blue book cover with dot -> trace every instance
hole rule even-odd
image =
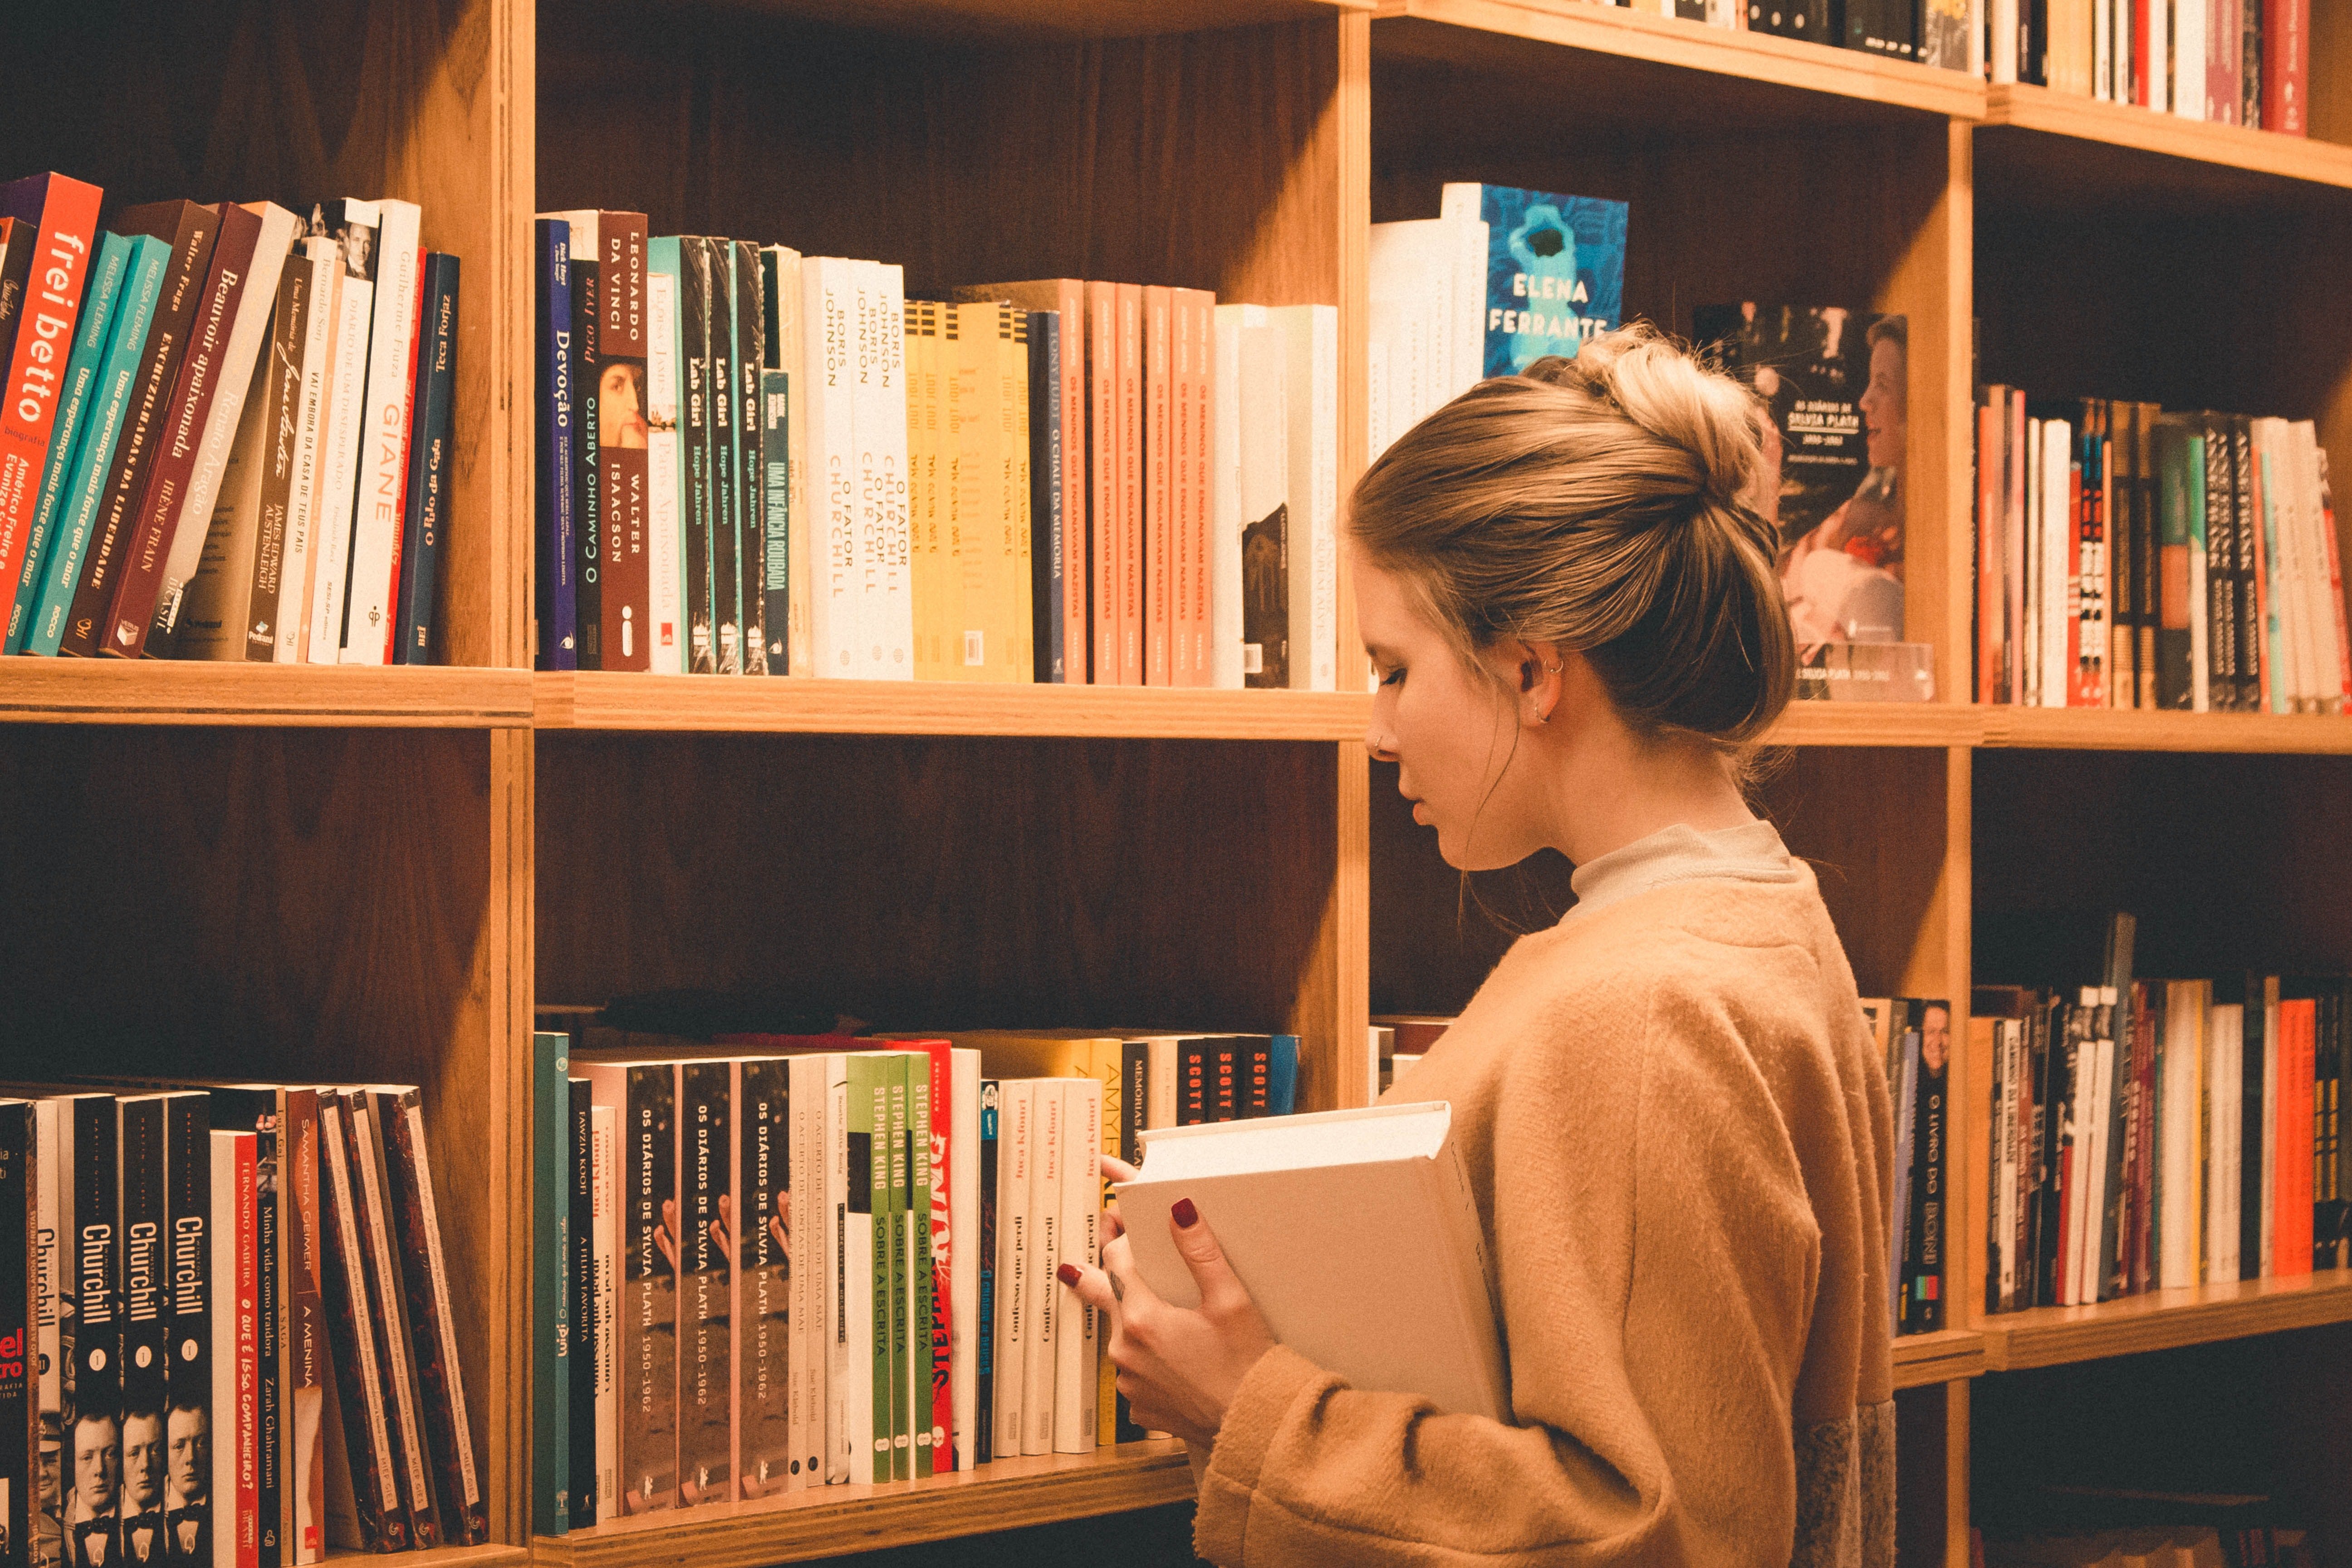
[[[1584,340],[1622,324],[1628,206],[1623,202],[1478,184],[1448,184],[1443,190],[1442,217],[1483,221],[1488,228],[1483,376],[1516,374],[1547,354],[1572,358]]]

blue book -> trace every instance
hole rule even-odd
[[[1299,1037],[1277,1034],[1270,1037],[1269,1056],[1269,1115],[1290,1115],[1296,1108],[1299,1043]]]
[[[452,479],[451,454],[457,321],[459,264],[456,255],[428,253],[425,259],[415,402],[399,586],[395,612],[394,663],[419,665],[430,663],[439,543],[446,514],[447,490]]]
[[[533,1035],[532,1122],[533,1384],[532,1530],[541,1535],[566,1535],[571,1526],[570,1473],[571,1469],[570,1273],[571,1151],[569,1034],[541,1031]]]
[[[61,509],[41,570],[41,592],[19,651],[51,656],[58,654],[143,353],[173,253],[170,240],[136,236],[99,375],[93,387],[88,423],[66,485]]]
[[[97,384],[135,242],[120,235],[106,233],[89,278],[81,314],[67,365],[58,413],[26,545],[24,563],[5,632],[5,653],[21,653],[38,599],[41,568],[48,541],[61,510],[92,388]]]
[[[577,669],[575,549],[572,483],[573,398],[572,349],[572,316],[569,268],[570,224],[563,219],[536,219],[538,374],[537,404],[536,606],[539,621],[537,668],[556,670]]]
[[[1441,215],[1444,219],[1484,220],[1489,234],[1482,375],[1488,377],[1518,374],[1541,357],[1574,357],[1583,340],[1621,325],[1628,209],[1622,202],[1476,184],[1447,184],[1443,190]]]
[[[1057,311],[1026,312],[1029,359],[1033,595],[1033,639],[1035,681],[1064,684],[1068,679],[1065,635],[1067,589],[1064,570],[1064,433],[1061,426],[1062,324]]]

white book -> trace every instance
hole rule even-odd
[[[903,268],[869,260],[859,264],[872,291],[873,367],[859,379],[855,427],[862,461],[871,464],[859,474],[859,505],[872,507],[871,550],[865,596],[866,636],[873,641],[864,675],[877,679],[912,679],[911,531],[906,393]]]
[[[2167,112],[2170,108],[2171,41],[2169,0],[2149,0],[2150,36],[2147,41],[2148,81],[2147,107],[2155,111]]]
[[[647,398],[646,508],[649,618],[654,629],[648,668],[655,673],[681,674],[687,671],[689,654],[684,629],[683,538],[681,523],[678,279],[673,272],[646,270]]]
[[[856,501],[853,385],[856,372],[855,262],[811,256],[802,262],[806,395],[792,416],[806,429],[812,494],[811,626],[814,673],[835,678],[855,674],[855,647],[858,639],[858,513]]]
[[[1022,1451],[1023,1395],[1026,1384],[1026,1343],[1029,1318],[1026,1287],[1030,1263],[1028,1246],[1034,1100],[1034,1079],[1004,1079],[999,1083],[998,1218],[992,1394],[994,1425],[992,1447],[995,1458],[1017,1457]]]
[[[380,216],[376,204],[350,199],[340,204],[342,229],[329,239],[336,246],[342,268],[333,340],[329,405],[325,416],[326,444],[319,478],[310,625],[305,645],[308,663],[329,664],[341,662],[353,515],[377,267]]]
[[[2260,1237],[2259,1279],[2272,1279],[2273,1262],[2277,1095],[2280,1057],[2279,1045],[2279,989],[2276,978],[2267,978],[2263,987],[2263,1080],[2261,1118],[2262,1136],[2260,1168]]]
[[[2040,619],[2042,627],[2041,687],[2042,707],[2065,708],[2072,664],[2068,657],[2067,631],[2074,622],[2075,586],[2070,570],[2071,529],[2064,524],[2069,515],[2068,492],[2071,472],[2072,425],[2064,420],[2044,420],[2041,467],[2042,485],[2042,528],[2043,545]]]
[[[2170,1005],[2173,997],[2186,998],[2189,987],[2171,986],[2164,1016],[2164,1068],[2157,1140],[2162,1174],[2161,1205],[2158,1213],[2158,1288],[2170,1289],[2197,1283],[2193,1217],[2198,1210],[2196,1132],[2200,1055],[2196,1024],[2186,1006]]]
[[[1990,79],[1995,83],[2014,83],[2019,78],[2019,0],[1990,0]]]
[[[254,1171],[256,1134],[213,1130],[209,1136],[210,1225],[206,1237],[212,1293],[209,1350],[212,1370],[209,1500],[212,1513],[212,1562],[215,1568],[238,1568],[243,1551],[257,1551],[257,1515],[247,1515],[239,1506],[245,1488],[257,1485],[259,1357]]]
[[[2327,564],[2326,519],[2318,494],[2315,430],[2313,421],[2279,422],[2274,466],[2282,493],[2291,498],[2301,585],[2294,608],[2301,626],[2302,658],[2305,660],[2302,695],[2309,712],[2336,712],[2341,708],[2341,661],[2336,628],[2338,612]]]
[[[1041,1455],[1054,1453],[1058,1337],[1063,1331],[1062,1306],[1066,1294],[1055,1275],[1061,1259],[1062,1192],[1063,1168],[1067,1156],[1066,1106],[1060,1079],[1035,1079],[1031,1127],[1031,1179],[1027,1207],[1027,1260],[1022,1283],[1025,1312],[1020,1454]]]
[[[1102,1083],[1095,1079],[1063,1079],[1063,1147],[1058,1234],[1062,1240],[1058,1260],[1090,1268],[1096,1265],[1102,1186],[1097,1155],[1101,1147]],[[1055,1279],[1048,1287],[1056,1296],[1054,1452],[1086,1453],[1097,1447],[1097,1418],[1099,1397],[1099,1335],[1096,1311],[1072,1289]]]
[[[398,558],[401,549],[417,326],[420,211],[415,203],[388,197],[379,202],[377,284],[372,324],[349,573],[350,589],[341,658],[346,663],[382,665],[390,663]]]
[[[274,642],[274,662],[284,664],[302,661],[309,628],[312,574],[317,556],[320,476],[327,442],[335,327],[341,310],[340,249],[331,239],[307,236],[297,247],[310,270],[310,307],[303,342],[294,475],[290,491],[281,568],[279,614]]]
[[[813,555],[806,426],[800,407],[805,386],[806,346],[803,307],[803,259],[799,250],[772,245],[764,253],[774,259],[778,342],[771,346],[770,358],[791,372],[793,405],[788,416],[788,606],[787,653],[789,674],[801,677],[815,673],[810,627],[810,604]]]
[[[2096,1041],[2086,1037],[2079,1041],[2073,1110],[2074,1138],[2068,1200],[2067,1254],[2063,1269],[2066,1293],[2063,1305],[2084,1304],[2085,1235],[2092,1212],[2093,1172],[2096,1149],[2095,1108],[2098,1085],[2098,1049]],[[2095,1244],[2088,1249],[2095,1257]]]
[[[2324,574],[2324,560],[2315,567],[2310,547],[2320,542],[2315,531],[2307,531],[2304,522],[2302,488],[2295,478],[2294,427],[2284,419],[2253,420],[2253,454],[2261,474],[2265,546],[2271,551],[2270,613],[2283,654],[2283,679],[2265,679],[2273,698],[2283,698],[2285,712],[2318,711],[2319,646],[2315,635],[2324,603],[2314,590]]]
[[[812,1253],[817,1251],[813,1216],[821,1201],[811,1185],[821,1165],[813,1162],[812,1152],[821,1147],[825,1075],[823,1056],[812,1054],[793,1057],[787,1064],[787,1115],[783,1215],[789,1250],[802,1253],[802,1266],[787,1268],[786,1283],[787,1467],[784,1490],[793,1492],[821,1482],[823,1436],[822,1378],[814,1384],[819,1399],[812,1405],[807,1373],[813,1361],[821,1364],[823,1342],[812,1322],[817,1295]]]
[[[1235,690],[1243,686],[1242,445],[1243,441],[1242,334],[1247,311],[1258,307],[1221,303],[1214,308],[1214,370],[1211,552],[1211,685]]]
[[[981,1052],[975,1047],[954,1047],[950,1058],[950,1169],[948,1236],[950,1290],[950,1391],[956,1427],[952,1436],[954,1469],[968,1470],[976,1466],[977,1373],[980,1287],[980,1194],[981,1163],[979,1125]]]
[[[1285,576],[1297,574],[1302,521],[1300,509],[1289,503],[1288,400],[1286,395],[1286,340],[1282,327],[1244,316],[1241,334],[1241,415],[1240,459],[1241,525],[1245,544],[1250,528],[1262,525],[1286,509],[1284,536],[1291,542],[1280,559]],[[1293,680],[1303,667],[1305,620],[1293,617],[1294,592],[1273,593],[1271,585],[1243,577],[1242,668],[1244,679],[1264,674],[1271,680],[1269,653],[1276,668],[1286,667]],[[1248,596],[1254,586],[1281,610],[1276,623],[1286,627],[1284,648],[1270,651],[1262,641],[1251,641]]]
[[[2236,1203],[2240,1117],[2235,1113],[2242,1101],[2242,1007],[2218,1005],[2209,1010],[2206,1024],[2207,1068],[2210,1100],[2206,1231],[2205,1283],[2235,1281],[2239,1264],[2238,1234],[2239,1214]]]
[[[2116,96],[2113,86],[2116,59],[2114,25],[2115,20],[2112,0],[2092,0],[2092,97],[2097,100],[2112,100]]]
[[[1387,446],[1446,397],[1457,366],[1449,332],[1456,317],[1454,306],[1455,237],[1463,226],[1439,217],[1371,224],[1367,249],[1368,286],[1374,335],[1383,342],[1389,377],[1383,426],[1367,456],[1376,459]]]
[[[1271,309],[1268,317],[1285,334],[1291,542],[1290,565],[1291,689],[1335,691],[1338,648],[1338,317],[1335,306],[1298,305]]]
[[[1512,1420],[1497,1306],[1489,1289],[1484,1234],[1466,1173],[1450,1132],[1451,1108],[1438,1101],[1147,1131],[1143,1178],[1118,1189],[1120,1210],[1141,1279],[1175,1306],[1197,1307],[1200,1295],[1172,1238],[1168,1210],[1178,1197],[1192,1198],[1278,1341],[1359,1388],[1418,1394],[1447,1412]]]
[[[1488,224],[1472,212],[1463,212],[1444,220],[1448,226],[1452,256],[1451,319],[1448,331],[1453,367],[1440,389],[1439,405],[1447,402],[1485,379],[1485,302],[1490,250]]]
[[[2018,632],[2021,656],[2021,705],[2039,706],[2041,701],[2041,662],[2040,584],[2043,565],[2042,530],[2042,494],[2040,484],[2041,420],[2029,418],[2026,422],[2025,450],[2016,458],[2025,468],[2021,560],[2022,577],[2022,625]]]
[[[594,1351],[593,1425],[594,1436],[596,1518],[601,1521],[619,1518],[619,1405],[615,1358],[614,1331],[618,1301],[617,1273],[620,1263],[617,1152],[614,1145],[616,1111],[611,1105],[591,1106],[591,1300]]]
[[[299,224],[294,214],[271,203],[257,204],[261,225],[247,286],[240,295],[219,368],[220,378],[202,433],[190,481],[174,521],[153,623],[168,634],[175,631],[188,586],[197,573],[212,527],[216,499],[270,330],[280,278]],[[243,638],[233,638],[236,658],[242,658]]]
[[[2173,0],[2173,113],[2196,121],[2208,118],[2206,89],[2209,7],[2217,0]]]

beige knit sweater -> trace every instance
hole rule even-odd
[[[1584,900],[1560,925],[1517,942],[1446,1035],[1387,1098],[1448,1101],[1482,1214],[1504,1319],[1516,1425],[1435,1412],[1409,1395],[1356,1391],[1279,1345],[1247,1375],[1201,1473],[1195,1549],[1224,1568],[1307,1564],[1745,1564],[1886,1568],[1893,1561],[1893,1430],[1886,1262],[1891,1145],[1888,1093],[1861,1017],[1853,978],[1808,868],[1779,858],[1781,875],[1675,877],[1672,863]]]

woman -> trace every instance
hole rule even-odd
[[[1276,1343],[1188,1202],[1170,1220],[1204,1304],[1178,1310],[1140,1282],[1123,1236],[1104,1249],[1104,1268],[1063,1275],[1108,1320],[1109,1353],[1138,1419],[1188,1439],[1201,1482],[1195,1547],[1217,1564],[1830,1563],[1880,1568],[1892,1562],[1893,1416],[1885,1266],[1889,1107],[1852,976],[1811,877],[1742,799],[1737,761],[1790,699],[1793,655],[1767,524],[1742,498],[1759,462],[1755,409],[1746,394],[1642,327],[1476,387],[1409,432],[1362,479],[1350,507],[1360,625],[1381,679],[1369,738],[1451,863],[1469,870],[1507,865],[1549,846],[1574,861],[1578,902],[1556,928],[1521,939],[1392,1099],[1450,1101],[1496,1271],[1516,1422],[1436,1413],[1409,1395],[1353,1390]]]

